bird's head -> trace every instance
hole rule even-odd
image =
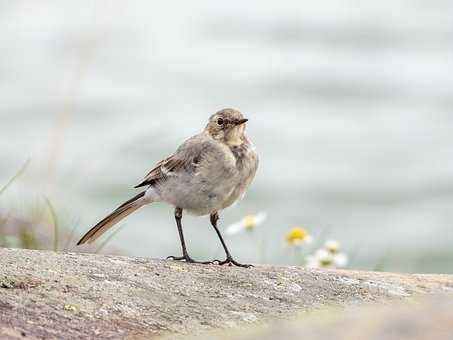
[[[241,145],[244,141],[245,124],[249,119],[245,119],[241,112],[237,111],[238,110],[228,108],[223,110],[219,111],[210,117],[208,124],[205,129],[209,135],[215,139],[223,142],[230,146],[234,146]]]

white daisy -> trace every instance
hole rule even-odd
[[[248,215],[244,217],[241,221],[234,223],[227,227],[225,233],[228,235],[233,235],[238,233],[242,231],[243,230],[249,231],[253,231],[257,226],[261,224],[266,220],[267,216],[268,215],[264,212],[259,212],[258,214],[254,215]]]
[[[334,254],[334,259],[335,267],[338,268],[342,268],[346,267],[349,261],[347,254],[343,253],[336,253],[338,254]]]
[[[338,252],[340,247],[340,245],[338,241],[334,240],[327,240],[324,245],[324,249],[325,249],[331,253],[334,254]]]
[[[314,255],[311,255],[307,257],[307,262],[306,267],[311,268],[327,268],[331,267],[334,262],[333,256],[327,250],[323,249],[318,249],[315,253]]]
[[[314,255],[309,256],[307,259],[307,268],[341,268],[345,267],[348,263],[348,258],[347,254],[339,252],[340,247],[339,242],[335,241],[327,241],[323,248],[317,250]]]

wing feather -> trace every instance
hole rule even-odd
[[[145,177],[143,181],[134,188],[137,188],[149,185],[153,185],[160,181],[165,180],[170,176],[174,175],[183,170],[195,170],[191,168],[197,167],[192,158],[181,158],[176,155],[172,155],[158,163]]]
[[[212,150],[213,146],[211,140],[206,140],[204,134],[199,134],[189,139],[179,147],[175,154],[161,161],[147,174],[142,182],[135,187],[136,188],[149,185],[153,185],[161,181],[165,181],[169,176],[177,176],[179,172],[184,171],[190,172],[196,175],[197,170],[206,158],[206,154],[209,154],[208,150]]]

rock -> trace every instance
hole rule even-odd
[[[357,306],[346,310],[330,309],[314,312],[309,315],[300,316],[293,321],[275,322],[269,326],[251,326],[240,330],[218,331],[209,332],[200,336],[187,337],[173,335],[164,338],[168,339],[219,340],[272,340],[276,339],[295,340],[303,339],[318,340],[329,340],[333,339],[340,340],[360,339],[373,340],[449,340],[453,339],[453,308],[452,295],[440,297],[426,298],[388,304]]]
[[[63,253],[10,249],[0,249],[0,339],[20,338],[25,334],[29,339],[38,338],[73,339],[78,338],[123,338],[128,336],[139,339],[168,334],[197,334],[215,329],[232,329],[256,323],[266,323],[290,319],[301,313],[311,312],[326,307],[350,308],[364,303],[396,301],[425,294],[453,292],[453,276],[443,275],[415,275],[346,271],[309,270],[297,267],[282,267],[260,266],[249,269],[211,265],[198,265],[149,259],[74,253]]]

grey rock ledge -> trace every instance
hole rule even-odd
[[[150,259],[75,253],[61,253],[12,249],[0,249],[0,338],[59,339],[92,338],[148,338],[159,335],[174,334],[185,334],[192,335],[211,330],[235,328],[254,323],[290,319],[295,315],[316,310],[326,306],[343,307],[371,302],[386,302],[426,294],[453,293],[453,275],[418,275],[347,271],[309,270],[297,267],[281,267],[259,266],[249,269],[211,265],[198,265]]]

